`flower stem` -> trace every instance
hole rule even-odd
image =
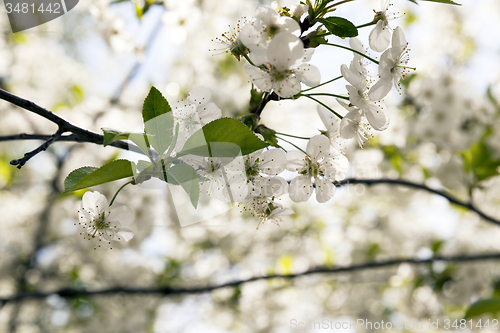
[[[259,67],[255,65],[248,56],[247,54],[243,54],[244,57],[252,66],[257,67]]]
[[[349,50],[362,56],[377,64],[380,62],[370,57],[363,53],[348,47],[342,45],[329,43],[325,43],[324,45],[327,45],[342,48],[348,50]]]
[[[333,113],[340,119],[343,119],[343,116],[342,116],[328,106],[322,102],[314,98],[309,95],[301,95],[307,97],[311,99],[321,105],[326,108]]]
[[[327,10],[334,7],[339,5],[345,3],[353,1],[354,0],[344,0],[339,2],[338,2],[331,5],[325,8],[324,10]]]
[[[295,148],[299,150],[305,154],[308,155],[305,151],[296,145],[289,141],[281,137],[279,137],[279,139],[284,141],[295,147]]]
[[[289,134],[284,133],[276,132],[276,134],[282,135],[295,138],[307,140],[311,140],[310,139],[309,137],[302,137]]]
[[[356,27],[357,29],[369,26],[376,24],[376,22],[372,22],[374,21],[371,22],[357,26]]]
[[[349,97],[344,96],[335,94],[325,93],[312,93],[308,94],[300,94],[303,96],[330,96],[347,100],[349,100]]]
[[[325,82],[313,87],[303,90],[302,91],[302,92],[306,92],[319,87],[330,83],[335,81],[343,77],[344,76],[340,76]]]
[[[112,205],[118,194],[126,185],[134,183],[134,180],[132,180],[128,182],[121,186],[117,191],[113,197],[109,205],[109,206],[113,206]]]

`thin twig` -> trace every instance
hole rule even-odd
[[[487,215],[483,212],[474,206],[472,203],[460,201],[459,199],[449,194],[444,191],[433,189],[423,184],[413,182],[400,179],[390,179],[386,178],[378,179],[364,179],[348,178],[350,179],[345,179],[339,182],[335,182],[335,185],[338,187],[351,184],[363,184],[367,185],[386,184],[400,185],[412,188],[424,190],[431,193],[436,194],[445,198],[451,203],[456,205],[467,209],[472,211],[476,213],[481,217],[489,222],[500,225],[500,220],[499,220]]]
[[[52,136],[41,145],[37,148],[32,151],[25,154],[23,158],[19,159],[15,159],[10,161],[11,166],[12,165],[17,165],[17,169],[21,169],[24,164],[30,159],[39,153],[46,150],[50,145],[62,135],[63,131],[59,128]]]
[[[98,290],[90,290],[70,288],[65,288],[50,292],[35,291],[31,292],[18,294],[7,298],[0,298],[0,307],[10,302],[18,302],[30,299],[42,299],[52,295],[68,298],[81,296],[86,297],[102,295],[119,294],[135,294],[150,295],[155,294],[165,296],[187,294],[195,294],[202,293],[224,288],[235,287],[251,282],[261,280],[266,280],[278,278],[285,279],[292,279],[313,274],[332,274],[381,268],[398,265],[405,263],[419,265],[431,263],[438,261],[453,262],[466,262],[488,260],[500,259],[500,253],[491,253],[487,254],[466,256],[462,255],[454,256],[441,256],[428,259],[398,259],[347,266],[331,267],[320,266],[300,273],[288,274],[275,274],[264,276],[258,276],[243,280],[238,280],[226,283],[216,285],[200,287],[180,288],[176,288],[168,286],[162,287],[154,287],[132,288],[115,286],[111,288]]]

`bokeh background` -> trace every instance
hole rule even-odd
[[[266,222],[256,231],[257,220],[236,207],[215,218],[181,228],[178,214],[186,214],[165,188],[127,187],[116,200],[130,205],[135,210],[134,237],[130,242],[95,251],[74,226],[83,190],[70,195],[60,195],[65,176],[73,169],[88,165],[97,166],[127,154],[114,148],[90,144],[56,143],[18,170],[8,162],[39,146],[38,141],[0,141],[0,299],[31,291],[51,292],[63,288],[101,289],[113,287],[198,287],[271,274],[299,273],[317,266],[346,266],[382,260],[491,253],[500,251],[500,227],[484,221],[476,213],[450,205],[446,199],[429,193],[391,185],[341,187],[332,201],[319,205],[314,199],[298,204],[282,199],[296,211],[278,226]],[[247,111],[250,85],[239,61],[222,52],[210,50],[222,47],[211,41],[243,17],[251,17],[261,2],[248,0],[201,0],[169,1],[148,5],[143,2],[82,0],[72,11],[60,18],[24,32],[12,34],[3,4],[0,9],[0,87],[53,111],[73,123],[98,133],[103,126],[131,132],[140,128],[142,101],[153,84],[172,102],[178,101],[199,84],[212,88],[212,98],[226,116],[239,116]],[[0,332],[291,332],[291,319],[300,322],[328,320],[346,321],[359,319],[396,322],[461,319],[472,302],[500,295],[500,262],[491,260],[457,264],[442,261],[427,265],[406,264],[343,273],[310,275],[291,279],[263,280],[200,294],[177,296],[116,294],[64,299],[58,296],[5,304],[0,310]],[[467,167],[467,157],[482,152],[486,162],[500,160],[500,2],[496,0],[461,0],[462,6],[395,0],[392,9],[402,15],[390,24],[403,26],[411,49],[411,65],[418,67],[399,91],[393,90],[386,99],[392,120],[388,131],[376,134],[362,150],[352,141],[343,148],[351,163],[349,177],[405,179],[445,191],[466,202],[471,201],[489,216],[500,218],[500,179],[495,167],[482,176]],[[310,137],[323,128],[313,102],[301,99],[269,103],[263,113],[263,123],[277,131]],[[52,134],[56,125],[0,100],[0,136],[23,133]],[[323,82],[340,75],[340,64],[351,62],[351,52],[320,46],[311,61],[320,68]],[[358,0],[339,7],[336,13],[359,25],[373,20],[373,9],[380,10],[379,0]],[[345,80],[325,86],[322,91],[343,94]],[[121,183],[95,187],[110,198]],[[360,29],[360,38],[366,46],[369,28]],[[323,100],[337,110],[341,110],[332,98]],[[288,0],[278,2],[281,6],[295,4]],[[331,40],[347,46],[348,40]],[[363,327],[343,331],[366,331]],[[298,145],[305,147],[305,141],[295,140]]]

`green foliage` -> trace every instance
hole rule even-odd
[[[152,136],[148,138],[152,147],[161,155],[168,149],[173,140],[173,134],[174,120],[171,112],[171,108],[168,102],[156,88],[152,87],[143,104],[143,112],[142,112],[146,135],[147,134]]]
[[[324,24],[325,28],[333,34],[339,37],[343,38],[350,37],[354,37],[358,36],[358,31],[355,25],[347,19],[339,17],[335,17],[331,16],[333,17],[321,18],[317,20]]]
[[[233,118],[222,118],[213,121],[207,124],[201,129],[194,133],[186,142],[182,150],[178,155],[182,156],[190,154],[208,157],[234,157],[240,155],[246,155],[263,148],[269,146],[269,144],[261,140],[243,123]]]
[[[66,178],[64,184],[64,192],[66,193],[102,184],[121,179],[134,176],[133,170],[135,167],[135,163],[122,159],[120,160],[116,160],[106,164],[99,168],[91,167],[82,167],[71,172]]]
[[[497,169],[500,165],[500,160],[494,158],[494,151],[487,146],[484,142],[484,140],[480,140],[480,141],[474,144],[467,150],[461,153],[462,158],[464,163],[464,167],[465,171],[472,175],[477,183],[495,175],[499,174]]]
[[[147,154],[148,150],[149,141],[146,134],[136,133],[127,133],[107,128],[102,128],[104,135],[103,145],[105,146],[109,145],[112,141],[117,140],[129,140],[136,144],[143,152]]]
[[[199,195],[199,187],[198,176],[196,170],[191,166],[187,164],[182,163],[174,166],[167,170],[166,171],[166,181],[175,185],[179,184],[186,192],[189,196],[192,204],[196,209],[198,203]]]
[[[491,313],[495,318],[500,311],[500,298],[491,298],[489,299],[481,300],[474,303],[470,306],[466,312],[465,317],[466,319],[476,317],[484,314]]]

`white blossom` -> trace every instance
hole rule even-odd
[[[272,40],[267,50],[267,56],[268,64],[263,66],[265,69],[246,64],[244,68],[249,77],[250,81],[260,89],[269,92],[273,91],[281,97],[285,98],[294,96],[301,91],[300,81],[309,86],[314,86],[319,84],[320,80],[320,73],[317,67],[301,62],[309,59],[311,54],[310,52],[305,53],[302,41],[297,37],[287,32],[283,32],[276,35]]]
[[[395,28],[392,40],[392,48],[387,49],[381,56],[379,66],[379,74],[380,78],[378,82],[370,88],[369,95],[370,99],[375,100],[380,100],[388,94],[393,85],[398,89],[400,80],[404,78],[408,73],[410,69],[416,69],[407,66],[409,59],[408,45],[402,29],[399,26]]]
[[[286,193],[287,186],[275,177],[266,177],[277,175],[286,169],[287,163],[285,153],[280,149],[263,150],[263,149],[241,157],[237,158],[226,166],[226,171],[228,175],[230,201],[235,202],[243,202],[251,196],[259,195],[274,196],[278,197]],[[269,191],[264,193],[264,189]]]
[[[93,192],[88,191],[83,196],[79,211],[78,210],[79,219],[79,223],[85,231],[84,239],[96,238],[100,241],[104,240],[110,242],[111,240],[118,241],[128,241],[133,238],[134,234],[132,230],[124,228],[133,222],[133,212],[127,205],[121,204],[114,204],[109,207],[106,197],[97,191]]]
[[[349,164],[347,158],[338,151],[331,147],[328,139],[322,135],[318,135],[311,138],[308,143],[306,149],[306,154],[299,151],[292,151],[287,153],[288,165],[286,169],[300,173],[292,180],[289,187],[289,194],[291,199],[296,202],[308,200],[312,194],[313,190],[312,178],[314,178],[316,189],[316,200],[321,203],[326,202],[334,196],[336,189],[333,180],[342,180],[347,173]]]
[[[300,26],[295,20],[289,17],[282,16],[273,8],[266,6],[259,6],[256,11],[256,20],[243,26],[240,35],[241,40],[246,47],[250,49],[252,53],[260,54],[264,53],[274,36],[282,32],[289,32],[297,37],[300,36]]]
[[[221,117],[222,114],[220,109],[212,102],[210,103],[211,93],[209,88],[198,86],[191,90],[188,95],[186,100],[182,101],[180,105],[176,106],[173,111],[176,120],[179,125],[179,134],[176,145],[177,150],[181,148],[189,137],[206,124]]]
[[[379,101],[374,101],[369,98],[368,94],[370,82],[366,76],[358,72],[352,65],[349,69],[344,63],[341,67],[341,72],[343,76],[351,85],[346,85],[349,95],[349,100],[352,105],[357,107],[364,115],[370,124],[375,130],[382,131],[388,128],[389,122],[389,115],[383,103]]]
[[[345,139],[350,139],[356,137],[359,147],[362,148],[365,142],[372,136],[370,133],[370,126],[366,121],[360,110],[356,107],[350,105],[339,99],[337,99],[338,103],[342,105],[348,112],[343,118],[340,123],[339,132],[341,137]]]
[[[340,124],[341,122],[339,118],[325,107],[321,105],[317,105],[317,110],[318,114],[324,125],[327,131],[322,131],[322,134],[326,135],[330,141],[331,146],[337,149],[337,150],[341,150],[340,141],[341,136],[340,135]]]
[[[245,202],[243,210],[248,211],[255,217],[260,220],[257,229],[264,222],[269,221],[278,224],[282,221],[282,216],[290,215],[295,213],[292,208],[286,207],[276,202],[273,198],[261,197],[253,197]]]
[[[377,52],[382,52],[389,46],[391,37],[391,33],[392,29],[389,25],[389,21],[397,18],[395,13],[388,12],[389,8],[393,5],[389,3],[389,0],[381,0],[381,11],[376,12],[374,20],[378,20],[377,21],[376,25],[369,35],[369,45],[371,49]]]

